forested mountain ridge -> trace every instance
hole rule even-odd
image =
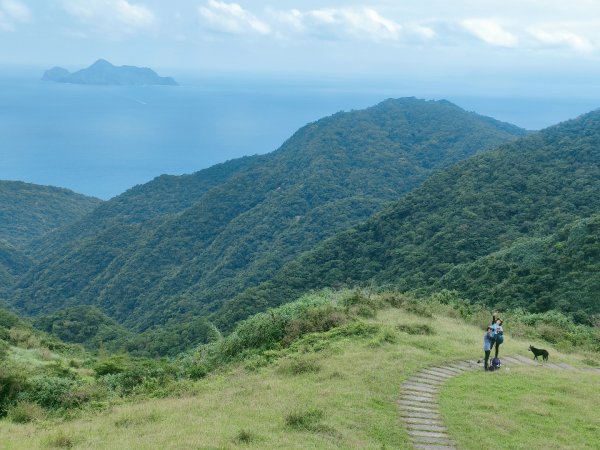
[[[262,157],[261,156],[244,157],[218,164],[189,175],[174,176],[170,175],[162,175],[145,184],[135,186],[123,193],[103,203],[79,220],[35,242],[32,249],[36,257],[50,261],[67,252],[68,247],[78,247],[83,240],[108,231],[114,235],[120,234],[119,227],[129,227],[158,220],[166,216],[178,213],[193,205],[202,195],[215,186],[226,181],[238,172],[261,163]]]
[[[171,214],[141,214],[139,220],[122,221],[119,212],[103,223],[101,217],[93,221],[107,224],[68,243],[69,251],[53,258],[53,251],[20,282],[12,304],[29,313],[52,312],[66,306],[93,304],[118,321],[139,330],[182,316],[204,315],[244,289],[267,279],[289,260],[326,238],[357,223],[417,186],[435,171],[478,152],[486,150],[525,134],[524,130],[465,111],[447,101],[424,101],[411,98],[387,101],[366,110],[339,113],[303,127],[272,154],[247,159],[247,166],[231,173],[229,178],[211,185],[185,209]],[[143,198],[146,186],[138,186],[135,191]],[[112,200],[94,212],[117,205]]]
[[[238,296],[229,302],[214,316],[220,326],[226,326],[257,311],[297,297],[300,293],[325,286],[354,285],[394,286],[403,290],[430,289],[456,266],[469,263],[510,246],[521,237],[546,237],[578,219],[592,216],[600,211],[600,111],[595,111],[570,121],[565,122],[483,154],[475,156],[429,178],[424,184],[369,220],[328,240],[284,267],[273,279]],[[570,312],[584,308],[591,312],[586,299],[573,298],[570,303],[557,305]],[[534,297],[529,299],[531,305],[538,300]],[[591,253],[589,257],[598,258],[597,253]]]
[[[600,314],[600,214],[596,214],[591,217],[577,220],[550,236],[539,238],[529,238],[517,240],[513,245],[481,258],[471,263],[456,266],[439,281],[438,287],[455,290],[466,297],[483,304],[495,304],[504,309],[520,307],[539,312],[543,312],[554,309],[573,313],[575,320],[581,323],[591,324],[590,314]]]
[[[36,239],[50,232],[75,221],[87,214],[103,202],[98,199],[81,195],[67,189],[39,185],[17,181],[0,181],[0,240],[4,240],[12,246],[25,250]]]
[[[19,276],[21,276],[31,267],[32,263],[30,259],[22,252],[16,249],[6,242],[1,240],[0,241],[0,300],[5,300],[6,292],[15,282]]]

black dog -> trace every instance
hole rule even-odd
[[[542,356],[544,361],[548,360],[549,353],[547,350],[543,349],[538,349],[530,345],[529,350],[533,352],[534,356],[534,360],[538,360],[537,359],[538,356]]]

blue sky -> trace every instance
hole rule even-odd
[[[179,70],[330,74],[361,74],[414,77],[485,77],[510,78],[514,76],[557,78],[569,73],[575,84],[595,84],[592,80],[600,71],[600,0],[501,0],[344,1],[280,0],[276,2],[208,0],[0,0],[0,64],[59,65],[76,68],[89,64],[101,56],[117,64],[132,64]]]

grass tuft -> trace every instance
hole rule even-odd
[[[47,442],[48,447],[53,448],[72,448],[75,444],[75,440],[69,436],[62,430],[57,433],[49,438]]]
[[[317,432],[329,430],[321,423],[325,413],[321,409],[312,408],[313,409],[298,410],[288,413],[285,417],[285,422],[287,426],[296,430]]]
[[[283,360],[280,364],[279,367],[279,372],[284,374],[291,375],[298,375],[308,373],[316,373],[320,371],[321,367],[319,363],[313,358],[307,357],[294,357]]]
[[[141,425],[149,423],[155,423],[160,421],[160,415],[156,413],[147,414],[138,416],[130,415],[125,415],[115,420],[114,425],[119,428],[124,428]]]
[[[435,331],[433,327],[428,324],[399,324],[396,328],[400,331],[412,335],[434,335]]]
[[[234,442],[240,444],[249,444],[258,440],[258,436],[251,432],[247,430],[240,430],[237,434],[234,439]]]

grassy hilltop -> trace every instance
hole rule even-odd
[[[116,355],[102,355],[74,361],[52,356],[55,379],[80,379],[60,397],[43,396],[43,389],[30,389],[8,407],[8,418],[0,422],[0,440],[6,449],[63,448],[408,448],[408,437],[399,420],[398,400],[400,383],[422,368],[458,359],[477,359],[481,353],[483,327],[490,319],[487,310],[469,305],[446,292],[423,301],[395,293],[376,294],[359,291],[324,291],[248,319],[226,338],[222,338],[161,365]],[[495,397],[472,404],[493,403],[511,419],[511,442],[531,442],[530,448],[553,448],[554,442],[577,442],[579,448],[593,448],[598,415],[587,415],[598,403],[598,374],[572,372],[568,376],[539,367],[525,367],[497,374],[468,373],[449,383],[442,395],[442,404],[453,436],[467,448],[480,448],[481,441],[468,441],[475,432],[461,411],[470,406],[451,399],[473,398],[472,386]],[[559,314],[536,315],[516,311],[506,315],[507,338],[501,353],[526,356],[529,342],[549,349],[552,362],[562,361],[579,366],[598,364],[600,337],[592,329],[575,325]],[[567,416],[578,427],[545,427],[546,433],[533,440],[526,436],[532,430],[524,420],[542,410],[544,424]],[[8,362],[30,366],[36,359],[13,345],[8,352]],[[544,401],[542,409],[528,403],[530,397]],[[79,398],[80,402],[68,405],[67,399]],[[127,385],[137,375],[135,387]],[[53,397],[59,404],[46,403]]]

